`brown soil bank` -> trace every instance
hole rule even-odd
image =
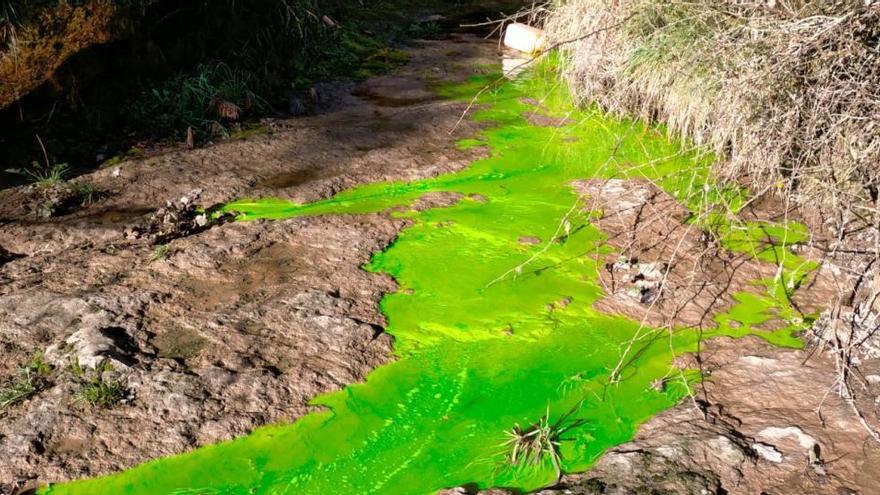
[[[81,178],[107,193],[93,203],[56,218],[42,218],[35,209],[33,187],[0,190],[0,243],[7,251],[0,271],[0,381],[7,385],[26,375],[36,391],[0,411],[0,493],[12,493],[17,487],[115,472],[159,456],[167,456],[240,435],[266,423],[292,420],[308,411],[307,402],[315,396],[361,380],[369,371],[391,358],[389,337],[383,333],[384,320],[377,307],[381,294],[394,290],[393,280],[364,272],[360,267],[392,241],[406,221],[382,215],[319,217],[272,222],[228,223],[154,245],[147,236],[137,236],[157,209],[196,201],[203,207],[241,197],[281,196],[300,201],[317,200],[359,183],[422,178],[460,169],[475,159],[477,151],[459,151],[454,142],[477,131],[467,121],[452,134],[465,105],[436,100],[428,88],[433,81],[461,81],[496,60],[495,44],[475,38],[455,36],[443,42],[426,42],[411,52],[411,63],[395,77],[381,77],[359,84],[321,86],[328,110],[320,115],[272,122],[267,133],[192,151],[176,151],[102,170]],[[159,217],[173,216],[174,206]]]

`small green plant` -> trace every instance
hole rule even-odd
[[[30,167],[21,169],[8,169],[5,171],[22,176],[28,181],[36,185],[41,188],[46,188],[63,183],[70,172],[69,164],[63,163],[57,163],[50,165],[41,166],[38,162],[34,161]]]
[[[6,172],[17,174],[41,188],[46,188],[58,185],[64,183],[70,172],[70,166],[66,163],[60,163],[50,162],[49,156],[44,144],[39,135],[34,135],[43,153],[44,160],[44,164],[40,165],[37,161],[32,161],[30,168],[16,169],[7,169]]]
[[[124,397],[126,389],[122,383],[116,380],[105,378],[103,373],[99,370],[80,390],[77,394],[76,400],[87,404],[94,407],[110,408],[120,403]]]
[[[43,360],[42,354],[36,354],[27,365],[19,367],[14,378],[2,387],[0,387],[0,411],[4,410],[28,399],[35,395],[45,388],[48,384],[47,378],[53,368]]]
[[[510,465],[521,468],[538,468],[545,464],[548,460],[555,472],[557,482],[561,479],[562,475],[560,444],[565,433],[584,424],[584,419],[572,419],[572,415],[580,408],[580,403],[551,424],[549,407],[544,415],[535,423],[528,427],[524,428],[517,424],[507,432],[508,439],[503,445],[509,449],[508,460]]]
[[[434,21],[410,24],[401,30],[400,35],[404,40],[409,39],[431,39],[437,37],[442,29],[438,23]]]
[[[100,164],[100,169],[114,167],[128,160],[140,157],[144,155],[144,149],[134,146],[124,151],[117,154]]]
[[[77,377],[83,377],[85,374],[85,370],[81,365],[78,358],[75,357],[71,363],[69,369],[72,374]]]
[[[167,244],[162,244],[155,247],[151,254],[150,258],[150,262],[155,262],[167,258],[171,247]]]
[[[102,191],[93,184],[89,182],[73,182],[71,185],[75,197],[81,202],[82,206],[90,206],[100,199],[102,195]]]

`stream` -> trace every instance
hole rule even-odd
[[[731,222],[716,206],[723,203],[735,209],[747,199],[742,191],[714,185],[709,170],[713,158],[667,137],[662,129],[575,106],[550,57],[512,81],[501,77],[500,68],[471,78],[467,83],[435,88],[443,98],[476,102],[468,118],[487,124],[482,132],[458,143],[462,147],[485,147],[488,155],[461,171],[420,181],[366,184],[312,204],[297,204],[273,198],[239,200],[221,207],[246,221],[316,215],[386,212],[412,221],[388,249],[375,255],[365,269],[392,275],[400,289],[382,299],[381,308],[395,342],[396,361],[373,371],[365,382],[313,400],[320,409],[290,424],[263,427],[246,437],[153,462],[107,477],[47,487],[38,493],[57,495],[136,494],[431,494],[449,486],[504,487],[530,492],[553,483],[558,476],[550,453],[533,463],[511,462],[511,430],[560,421],[562,433],[555,441],[562,472],[586,471],[605,450],[630,440],[641,423],[684,399],[701,373],[672,366],[677,356],[697,349],[702,338],[756,334],[777,345],[797,347],[802,343],[794,334],[805,322],[788,301],[791,289],[813,268],[785,247],[807,235],[799,226]],[[599,215],[572,186],[573,180],[610,179],[651,180],[693,212],[692,226],[714,231],[728,250],[744,252],[782,267],[774,280],[755,280],[755,290],[735,295],[738,303],[725,314],[714,315],[715,329],[653,329],[629,319],[599,312],[592,305],[606,294],[598,276],[612,250],[593,220]],[[456,200],[451,207],[416,208],[424,195],[446,195]],[[772,331],[755,328],[774,316],[787,323]],[[561,123],[541,126],[536,115]]]

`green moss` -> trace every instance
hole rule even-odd
[[[126,161],[138,158],[144,155],[143,149],[136,147],[132,147],[127,150],[114,156],[103,162],[100,166],[100,168],[110,168],[118,165]]]
[[[445,97],[469,100],[483,87],[473,119],[494,124],[472,139],[487,145],[493,153],[462,171],[420,181],[367,184],[314,204],[298,204],[275,198],[235,201],[220,210],[238,212],[241,220],[290,218],[295,216],[404,210],[426,192],[443,191],[482,196],[486,201],[464,200],[449,208],[400,212],[414,221],[387,250],[376,254],[365,269],[392,275],[401,288],[381,301],[398,360],[371,373],[366,382],[313,400],[325,409],[290,424],[263,428],[244,438],[151,463],[111,477],[54,487],[42,493],[63,494],[109,493],[130,494],[198,493],[249,494],[430,494],[444,487],[470,484],[534,490],[556,479],[549,462],[510,466],[506,435],[514,426],[556,421],[569,410],[574,425],[559,443],[563,471],[586,470],[606,449],[631,439],[640,423],[680,401],[699,374],[672,368],[674,356],[697,349],[701,337],[759,335],[779,345],[799,346],[791,325],[771,333],[756,328],[770,317],[791,311],[774,283],[737,296],[740,304],[718,318],[719,328],[705,332],[644,329],[638,322],[599,313],[592,305],[603,295],[595,252],[607,253],[604,234],[591,223],[596,212],[587,211],[570,185],[575,179],[620,177],[653,179],[695,212],[718,211],[720,203],[741,203],[743,191],[713,187],[709,194],[711,157],[697,155],[640,124],[574,108],[550,64],[517,81],[498,84],[498,73],[474,77],[465,84],[441,88]],[[768,249],[789,261],[798,258],[777,241],[788,236],[778,226],[747,224],[744,231],[736,230],[721,215],[695,216],[694,224],[720,233],[729,248],[761,255]],[[540,100],[552,115],[567,115],[574,123],[557,128],[533,127],[522,117],[530,108],[521,101],[524,95]],[[554,240],[566,214],[571,227],[563,242],[528,247],[517,242],[524,235]],[[621,358],[626,364],[618,375],[611,376]],[[666,382],[662,392],[651,387],[658,379]],[[630,342],[635,342],[633,352],[621,355]],[[782,279],[791,274],[785,261]]]
[[[261,123],[246,123],[237,127],[229,131],[229,137],[232,139],[243,139],[245,140],[254,137],[269,134],[272,132],[270,127]]]

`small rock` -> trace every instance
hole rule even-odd
[[[135,239],[148,235],[153,244],[166,244],[172,240],[197,233],[211,226],[229,219],[233,215],[225,215],[213,220],[203,213],[199,213],[195,205],[202,192],[201,189],[196,189],[183,196],[176,202],[168,201],[165,207],[159,209],[147,219],[146,225],[132,226],[125,229],[126,238]]]
[[[438,14],[433,14],[420,17],[418,20],[419,23],[428,23],[441,21],[446,19],[446,17],[442,15]]]
[[[641,275],[646,280],[656,281],[662,279],[667,269],[667,263],[643,263],[638,265],[638,275]]]
[[[763,458],[771,462],[776,463],[781,463],[783,460],[783,454],[778,450],[774,446],[758,442],[751,445],[752,449],[759,455]]]
[[[720,435],[708,440],[707,443],[711,448],[713,453],[728,466],[735,467],[745,462],[747,459],[746,455],[738,445],[725,436]]]
[[[289,101],[288,110],[291,116],[300,116],[306,114],[306,107],[304,103],[300,98],[296,97],[291,97]]]
[[[46,351],[46,357],[47,361],[59,367],[75,363],[83,369],[99,369],[104,363],[110,361],[117,368],[126,368],[131,364],[131,359],[123,349],[125,345],[122,341],[121,329],[106,329],[90,326],[78,330],[65,340],[63,344],[50,346]]]

